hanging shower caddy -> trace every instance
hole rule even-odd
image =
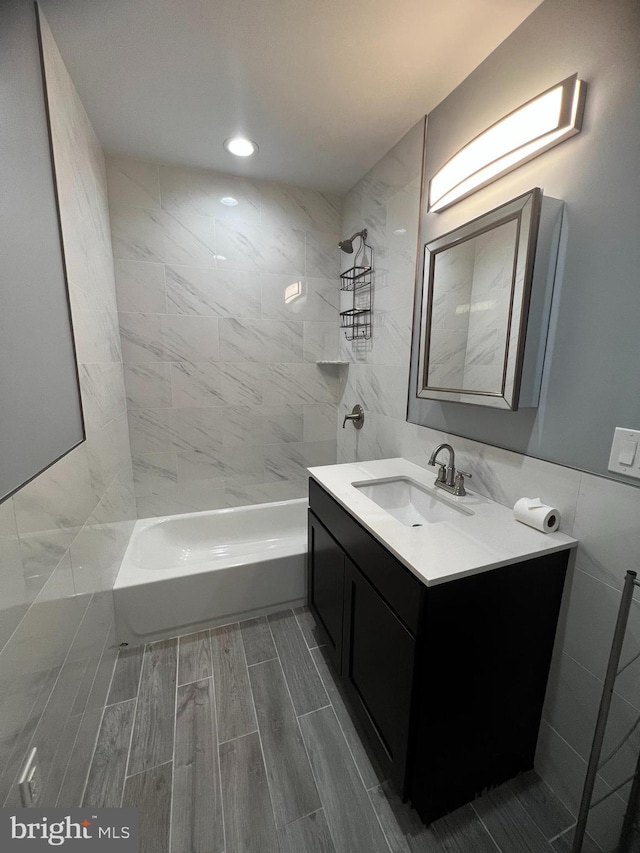
[[[348,341],[371,339],[372,323],[373,248],[367,243],[367,228],[361,232],[361,243],[354,257],[354,265],[340,275],[340,291],[352,293],[351,304],[349,308],[340,312],[340,324]]]

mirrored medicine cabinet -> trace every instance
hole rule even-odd
[[[562,209],[562,202],[543,196],[542,189],[535,188],[424,245],[423,285],[417,295],[415,335],[419,335],[416,397],[426,399],[462,403],[514,411],[521,407],[536,407],[538,403],[559,243]]]

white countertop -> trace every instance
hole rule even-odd
[[[310,475],[346,510],[417,577],[428,586],[434,585],[574,547],[578,541],[562,533],[542,533],[515,520],[512,510],[468,490],[465,497],[456,497],[434,487],[435,471],[423,468],[402,458],[368,461],[308,468]],[[472,510],[473,515],[461,515],[459,519],[434,523],[415,528],[404,525],[353,486],[354,482],[396,477],[408,477],[446,501]]]

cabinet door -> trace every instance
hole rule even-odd
[[[327,651],[339,673],[341,669],[343,621],[344,571],[344,552],[313,514],[309,511],[309,564],[308,593],[309,605],[324,635]]]
[[[402,794],[406,794],[406,772],[415,649],[415,640],[371,584],[349,559],[345,557],[345,601],[342,673],[345,685],[363,725],[370,735],[370,741],[381,762]]]

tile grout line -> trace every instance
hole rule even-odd
[[[73,743],[70,748],[68,762],[61,780],[59,790],[56,798],[55,805],[57,808],[67,777],[71,762],[71,758],[75,749],[84,717],[84,712],[81,716],[80,722]],[[90,768],[93,761],[93,754],[89,767]],[[84,789],[82,795],[84,797]],[[94,747],[94,753],[95,751],[95,745]],[[87,775],[87,781],[88,779],[88,773]]]
[[[161,763],[145,769],[138,772],[129,776],[125,778],[129,779],[133,779],[151,770],[154,770],[168,765],[172,765],[173,763],[171,759],[168,760]]]
[[[318,814],[325,811],[322,805],[321,807],[310,812],[284,824],[280,827],[283,829],[293,824],[303,820],[313,815]]]
[[[46,710],[66,664],[68,662],[69,656],[86,615],[95,594],[90,595],[90,596],[79,620],[78,625],[66,653],[63,661],[59,669],[44,706],[41,714],[35,727],[24,754],[26,757],[32,748],[32,744],[37,732],[40,723],[46,712]],[[15,786],[25,759],[23,758],[19,768],[14,775],[13,780],[9,788],[5,802],[6,803],[11,795],[11,793]],[[19,629],[19,624],[6,642],[9,643],[15,632]],[[35,705],[38,697],[36,697],[33,704]],[[95,742],[93,748],[95,750]],[[84,794],[84,786],[83,788],[83,796]],[[97,734],[96,736],[96,743],[97,741]]]
[[[218,702],[218,691],[216,687],[214,672],[215,672],[214,661],[214,648],[212,634],[213,629],[208,629],[210,650],[211,654],[211,667],[212,673],[211,678],[211,682],[213,693],[213,720],[215,720],[215,749],[217,757],[218,776],[221,816],[223,832],[223,853],[226,849],[227,845],[226,834],[226,828],[224,814],[224,798],[222,782],[221,763],[219,735]]]
[[[324,710],[324,709],[333,707],[330,702],[327,704],[319,707],[312,710],[296,716],[297,719],[301,719],[320,710]]]
[[[546,840],[551,844],[569,832],[577,826],[575,820],[572,825],[561,831],[549,839]]]
[[[247,668],[250,668],[261,665],[261,664],[274,661],[275,660],[279,660],[278,656],[270,658],[264,660],[258,661],[252,664],[247,664]],[[245,656],[246,654],[246,648],[245,650]]]
[[[9,646],[28,614],[30,609],[38,600],[48,582],[54,575],[67,555],[70,551],[71,547],[84,528],[87,522],[86,521],[77,529],[78,531],[63,554],[58,561],[45,582],[36,595],[34,599],[30,602],[20,618],[17,624],[6,639],[0,646],[0,654],[2,654]],[[15,505],[12,500],[14,527],[16,531],[18,542],[21,538],[18,526]],[[71,583],[73,587],[75,598],[79,595],[76,590],[73,575],[73,565],[71,565]],[[96,593],[91,593],[87,606],[80,620],[79,629],[90,603]],[[106,492],[113,484],[118,475],[116,475],[107,487]],[[89,515],[94,512],[100,502],[99,500]],[[106,426],[117,418],[112,418],[104,425]],[[68,651],[69,652],[73,644],[73,640]],[[74,635],[74,640],[77,633],[77,630]],[[19,560],[22,562],[22,555]]]
[[[354,764],[364,790],[368,792],[364,779],[344,731],[344,729],[336,712],[330,697],[323,678],[317,665],[313,655],[310,655],[313,661],[321,681],[321,682],[325,688],[330,704],[334,711],[338,725],[350,755]],[[377,784],[371,787],[375,787],[382,783],[379,780]],[[359,739],[360,735],[356,732]],[[322,646],[318,646],[317,648],[322,648]],[[330,676],[331,674],[331,670],[329,670]],[[349,713],[348,708],[346,713]]]
[[[291,608],[291,612],[293,616],[294,620],[298,627],[303,637],[305,647],[309,652],[310,648],[306,638],[302,625],[297,613],[296,613],[294,608]]]
[[[604,679],[596,674],[574,657],[562,649],[561,655],[565,656],[595,680],[602,686],[604,685]],[[637,712],[640,712],[640,702],[636,705],[617,690],[614,689],[612,693],[632,708]],[[625,668],[630,665],[635,658],[631,658],[628,663],[622,666]]]
[[[346,737],[345,733],[326,686],[311,650],[309,650],[309,654],[312,660],[322,684],[329,700],[329,705],[332,709],[337,723],[359,779],[362,785],[366,797],[372,811],[377,821],[390,853],[392,853],[392,847],[385,831],[378,813],[373,804],[360,769]],[[330,669],[328,674],[332,675]],[[318,646],[315,648],[320,648],[323,646]]]
[[[107,708],[115,707],[119,705],[125,704],[134,700],[137,697],[131,697],[128,699],[121,700],[117,702],[114,702],[110,703],[104,707]]]
[[[325,645],[325,643],[317,642],[315,645],[311,646],[307,640],[304,631],[300,618],[293,608],[292,610],[293,614],[299,627],[308,650],[310,652]],[[301,607],[306,607],[310,616],[314,621],[315,625],[315,620],[307,603]]]
[[[577,822],[574,821],[573,825],[564,830],[548,842],[551,846],[555,853],[555,848],[553,848],[553,842],[566,835],[576,828]],[[585,838],[589,840],[596,849],[602,853],[603,848],[593,838],[587,831],[585,834]]]
[[[80,720],[73,743],[70,747],[67,762],[64,773],[62,776],[58,792],[56,796],[55,806],[57,806],[65,784],[71,763],[71,759],[80,735],[80,730],[86,714],[86,708],[80,715]],[[89,764],[85,781],[81,794],[80,803],[82,802],[88,781],[89,774],[93,760],[93,755],[95,751],[105,709],[104,707],[101,717],[100,724],[98,728],[98,733]]]
[[[94,743],[91,755],[91,759],[89,763],[80,799],[80,808],[82,805],[86,792],[96,750],[99,738],[107,708],[112,706],[106,704],[106,701],[110,694],[120,654],[120,650],[114,662],[114,663],[108,688],[105,699],[105,704],[102,709],[102,712],[100,718],[100,722],[97,728],[96,739]],[[106,648],[106,640],[102,651],[94,679],[97,675],[98,668]],[[76,736],[76,741],[86,712],[86,706],[78,728],[78,732]],[[122,703],[111,703],[114,705]],[[107,632],[107,641],[109,635]],[[74,741],[74,747],[76,742]],[[93,682],[92,687],[93,689]],[[70,756],[69,761],[70,763]],[[65,776],[66,778],[66,771]]]
[[[320,803],[326,818],[325,806],[318,783],[318,782],[309,753],[306,742],[303,735],[300,723],[300,719],[314,713],[327,708],[331,708],[344,740],[357,772],[362,782],[358,769],[343,732],[341,727],[330,697],[313,656],[307,645],[306,640],[297,620],[295,613],[291,609],[291,612],[300,630],[303,642],[319,677],[320,683],[322,684],[329,701],[329,704],[299,716],[295,713],[295,706],[292,699],[289,684],[280,660],[280,664],[283,672],[284,681],[291,700],[300,734],[302,744],[305,751]],[[391,853],[391,846],[383,830],[382,831],[383,837]],[[331,839],[336,845],[328,822],[327,820],[327,825]],[[379,824],[381,824],[372,805],[370,804],[373,811]],[[274,639],[274,645],[277,651],[277,647],[275,644],[275,637]],[[367,798],[370,803],[370,801],[367,794]],[[269,623],[269,627],[271,631],[271,627]]]
[[[229,743],[232,743],[250,735],[258,733],[258,728],[257,728],[249,732],[246,732],[238,736],[219,742],[219,746],[225,745]]]
[[[172,850],[174,790],[175,774],[176,731],[177,729],[177,701],[179,686],[180,654],[181,638],[178,637],[176,643],[175,681],[174,700],[174,717],[173,738],[171,764],[171,783],[169,809],[169,823],[168,846],[167,853]]]
[[[91,754],[91,758],[86,771],[80,801],[82,804],[86,791],[90,773],[104,717],[106,710],[106,704],[101,710],[99,726],[97,728]],[[106,635],[105,639],[96,668],[89,692],[87,696],[87,705],[97,678],[99,669],[104,655],[108,646],[109,630]],[[108,691],[105,698],[105,702],[109,694],[115,673],[115,669],[119,652],[115,660],[111,674]],[[85,714],[88,710],[86,705],[82,714],[82,718],[79,725],[74,746],[80,731],[80,727],[84,719]],[[70,757],[67,766],[67,770],[70,762]],[[115,627],[115,623],[110,627]],[[91,600],[93,602],[93,595]],[[79,626],[78,631],[81,630]],[[77,700],[77,693],[75,701]]]
[[[516,792],[516,801],[525,812],[528,817],[532,820],[537,828],[537,822],[532,811],[527,806],[527,800],[522,792]],[[572,819],[572,823],[567,827],[559,831],[550,838],[546,838],[540,829],[542,835],[550,846],[553,842],[576,826],[576,821],[570,811],[569,813]],[[547,788],[548,792],[560,802],[559,797],[553,792],[548,784],[539,777],[543,786]]]
[[[251,699],[255,717],[259,742],[267,784],[271,806],[277,843],[279,844],[278,835],[278,825],[275,812],[273,797],[271,789],[271,783],[269,779],[269,774],[267,768],[267,763],[261,736],[256,705],[248,669],[245,646],[242,636],[241,623],[237,622],[238,630],[241,640],[241,644],[245,666],[247,670],[247,677]]]
[[[133,742],[133,738],[138,712],[139,698],[142,675],[147,648],[147,643],[143,647],[142,657],[139,676],[137,689],[135,697],[135,707],[132,721],[131,732],[129,742],[129,746],[125,768],[125,773],[122,788],[120,802],[120,807],[123,808],[124,792],[126,784],[126,780],[128,777],[127,773],[130,765],[131,753]]]
[[[370,789],[365,788],[366,796],[373,812],[378,822],[383,838],[384,838],[391,853],[393,853],[393,847],[382,823],[382,821],[374,804],[370,792],[374,790],[375,787],[382,787],[380,782],[378,786],[374,786]]]
[[[278,656],[278,660],[283,674],[283,679],[289,696],[300,735],[301,742],[306,755],[311,774],[322,810],[324,811],[325,807],[316,775],[310,757],[300,724],[300,717],[297,715],[290,688],[278,650],[272,630],[268,617],[267,622]],[[331,838],[335,847],[335,842],[328,823],[327,824]],[[316,710],[308,712],[301,716],[306,716],[322,709],[316,709]],[[291,612],[297,625],[297,620],[292,609]],[[306,641],[303,634],[303,641],[306,648]],[[331,705],[322,707],[331,707]],[[313,661],[314,665],[315,667],[315,661]],[[322,684],[322,679],[320,679],[320,680]]]
[[[471,805],[472,809],[478,819],[480,823],[495,846],[497,851],[500,853],[509,853],[509,851],[502,851],[502,848],[500,847],[487,826],[481,816],[476,809],[472,800]]]
[[[577,756],[581,763],[586,766],[588,760],[584,758],[577,751],[555,727],[547,720],[543,719],[541,724],[543,723],[548,726],[551,731],[560,739],[573,754]],[[557,798],[567,810],[571,814],[573,815],[573,809],[560,797],[559,793],[552,791]],[[612,787],[599,772],[597,777],[607,788],[611,789]],[[625,802],[618,791],[611,791],[611,795],[619,799],[624,805]]]

